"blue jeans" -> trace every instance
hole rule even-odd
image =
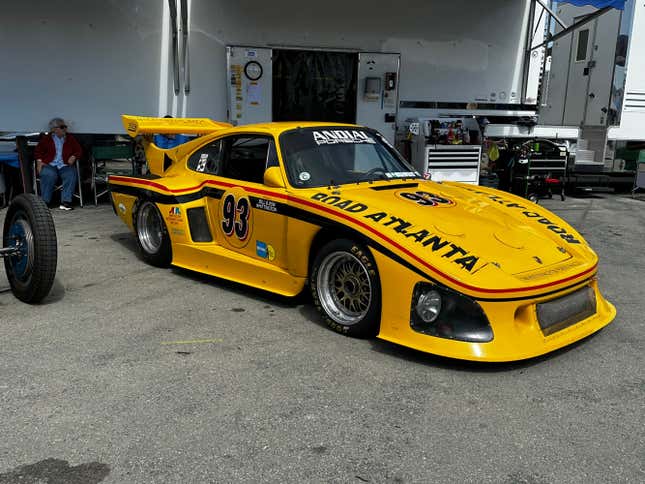
[[[51,203],[52,198],[56,184],[59,178],[62,180],[62,193],[61,202],[71,203],[77,181],[77,175],[76,166],[70,166],[66,165],[58,169],[52,166],[44,164],[40,173],[40,178],[42,197],[47,204]]]

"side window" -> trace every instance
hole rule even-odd
[[[224,139],[224,159],[222,176],[237,180],[263,184],[263,178],[270,156],[270,148],[272,141],[269,137],[263,136],[236,136]]]
[[[576,53],[576,62],[582,62],[586,60],[588,53],[589,34],[590,32],[588,28],[584,30],[580,30],[578,34],[578,39]]]
[[[217,175],[221,175],[222,155],[222,140],[216,140],[200,148],[189,157],[188,164],[189,169],[202,173]]]

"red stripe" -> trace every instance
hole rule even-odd
[[[109,181],[122,182],[150,186],[166,192],[180,193],[197,191],[206,185],[211,185],[229,188],[239,187],[251,193],[277,198],[304,205],[343,219],[362,228],[396,248],[430,271],[456,285],[471,291],[490,294],[514,293],[535,291],[561,285],[590,274],[597,269],[597,264],[583,272],[560,280],[540,285],[521,288],[491,289],[479,288],[462,282],[438,270],[410,251],[374,228],[346,214],[307,200],[259,189],[245,187],[239,184],[207,180],[194,187],[181,189],[170,189],[162,185],[148,180],[134,179],[127,177],[111,176]]]

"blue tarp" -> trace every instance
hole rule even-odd
[[[564,0],[560,0],[559,3],[567,3],[572,4],[576,6],[583,6],[587,5],[595,7],[599,9],[607,7],[612,7],[620,10],[624,10],[625,2],[627,0]]]

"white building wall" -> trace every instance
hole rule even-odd
[[[616,140],[645,140],[645,56],[642,51],[645,44],[645,2],[634,2],[633,25],[630,38],[627,58],[624,97],[620,126],[610,128],[608,134],[609,139]]]
[[[478,0],[381,2],[373,0],[307,2],[292,0],[257,1],[191,0],[190,5],[190,95],[175,97],[170,69],[168,39],[164,34],[166,0],[68,0],[62,3],[34,0],[27,2],[6,2],[0,20],[0,131],[44,129],[46,121],[57,114],[69,119],[76,132],[123,132],[118,115],[124,112],[147,115],[175,114],[226,119],[226,45],[344,49],[357,51],[401,53],[400,101],[427,102],[520,103],[528,0]],[[399,118],[424,115],[424,110],[400,110]]]

